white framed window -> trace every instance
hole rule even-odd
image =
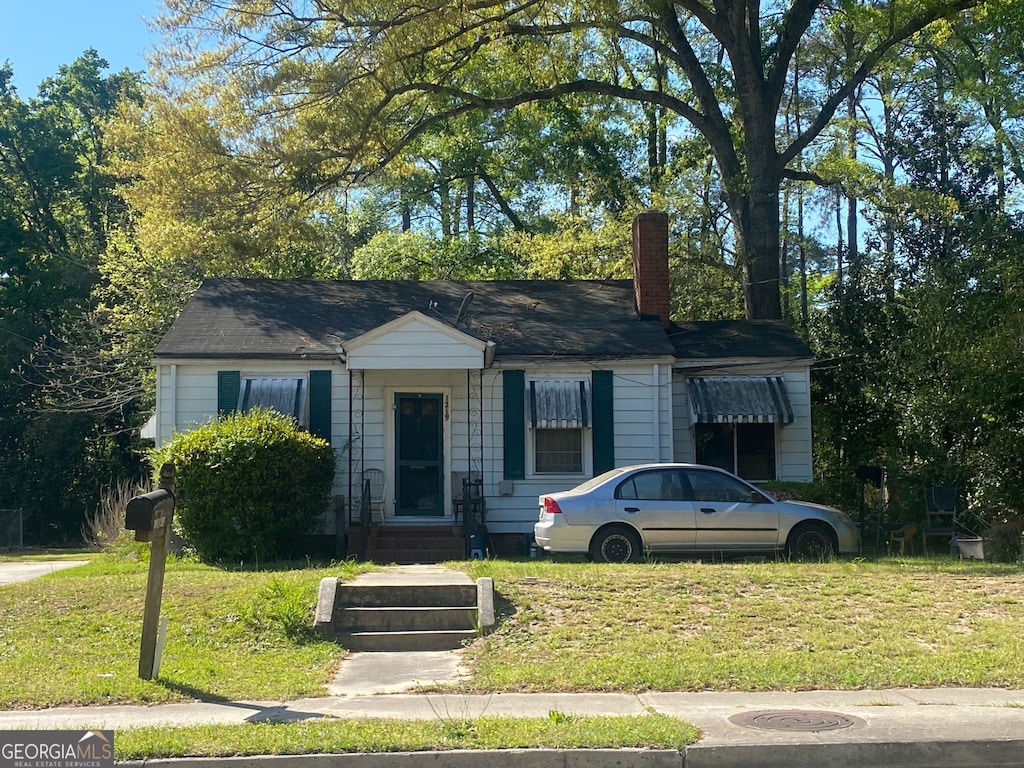
[[[528,438],[528,458],[530,474],[548,476],[585,476],[591,472],[591,403],[589,378],[539,378],[526,381],[526,399]]]
[[[292,416],[300,426],[308,427],[308,380],[304,377],[266,377],[244,376],[240,380],[238,411],[244,413],[256,407],[270,408],[286,415]]]

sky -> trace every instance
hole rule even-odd
[[[94,48],[110,65],[109,73],[124,69],[141,70],[146,68],[145,55],[158,37],[148,31],[144,19],[153,19],[161,6],[161,0],[0,0],[0,62],[10,62],[14,72],[13,83],[22,99],[35,97],[40,81],[56,74],[59,67],[71,63],[89,48]]]

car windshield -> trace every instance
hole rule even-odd
[[[628,469],[626,468],[615,468],[584,482],[572,489],[575,492],[585,492],[607,481],[620,475]]]

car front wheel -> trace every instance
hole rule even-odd
[[[792,560],[804,562],[822,562],[832,559],[835,553],[832,531],[825,525],[820,523],[802,523],[791,532],[787,545],[787,555]]]
[[[599,531],[592,541],[590,551],[592,559],[597,562],[616,563],[630,563],[639,561],[641,554],[641,541],[636,532],[631,529],[617,527]]]

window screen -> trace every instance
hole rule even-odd
[[[535,473],[540,474],[578,474],[583,472],[583,441],[581,429],[536,429],[534,436],[534,449]]]

